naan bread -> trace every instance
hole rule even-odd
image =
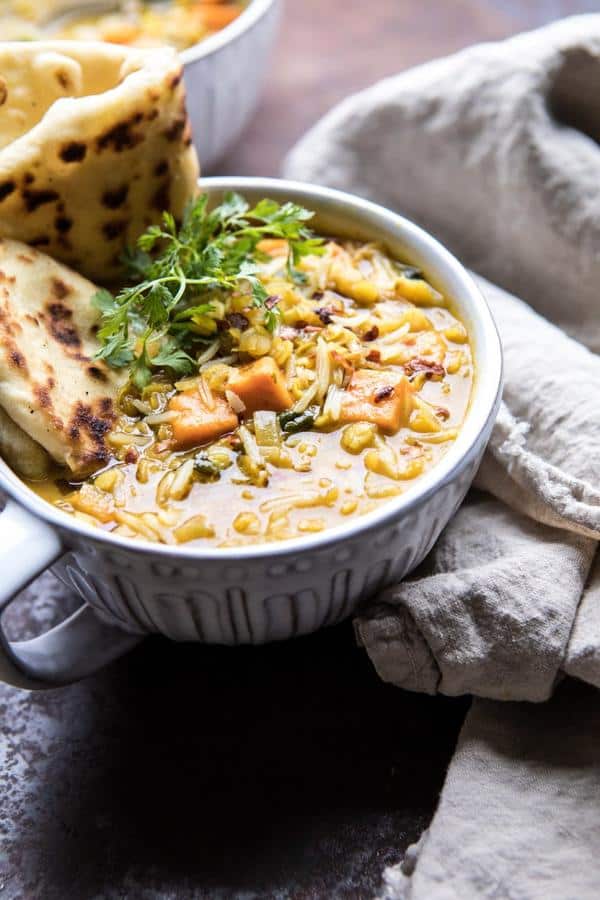
[[[51,459],[44,449],[9,418],[0,405],[0,455],[16,473],[22,477],[36,480],[44,478],[49,474],[51,466]]]
[[[96,335],[99,315],[90,302],[97,289],[94,284],[42,253],[19,242],[0,239],[0,405],[13,422],[60,463],[75,471],[87,471],[101,466],[110,457],[107,436],[116,418],[115,397],[127,373],[113,370],[93,358],[98,346]]]
[[[187,201],[197,190],[198,165],[186,112],[181,64],[174,49],[139,50],[98,42],[0,42],[0,236],[21,240],[40,249],[90,277],[105,282],[120,276],[120,254],[148,225],[159,220],[162,210],[168,210],[179,218]]]

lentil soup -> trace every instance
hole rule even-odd
[[[113,3],[106,2],[107,9],[94,10],[92,5],[86,12],[85,4],[47,3],[40,0],[6,0],[0,6],[0,26],[4,40],[38,40],[43,38],[103,41],[141,48],[168,45],[182,51],[213,35],[233,22],[246,8],[249,0],[117,0]]]
[[[290,241],[270,236],[258,241],[256,278],[267,298],[261,307],[254,302],[251,286],[240,283],[234,290],[213,292],[210,303],[195,307],[187,321],[202,349],[194,358],[194,373],[179,379],[159,371],[143,384],[130,380],[119,394],[119,418],[107,440],[113,455],[101,471],[80,479],[56,470],[52,478],[28,483],[40,496],[78,518],[119,535],[170,544],[228,547],[284,540],[323,530],[370,511],[406,491],[441,458],[458,434],[470,402],[474,369],[468,334],[448,299],[431,286],[421,270],[392,258],[380,245],[326,238],[290,265]]]

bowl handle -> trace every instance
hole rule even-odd
[[[8,641],[0,620],[0,680],[17,687],[34,690],[61,686],[78,680],[98,670],[124,653],[141,640],[140,636],[130,634],[102,623],[89,605],[85,604],[59,625],[37,637],[26,641],[14,642]],[[15,594],[60,557],[64,551],[58,534],[48,525],[9,499],[0,516],[0,614],[10,602]]]

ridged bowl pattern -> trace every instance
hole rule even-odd
[[[174,640],[227,644],[259,644],[306,634],[349,617],[364,599],[372,597],[382,588],[401,579],[422,561],[465,495],[479,463],[486,436],[482,435],[481,447],[442,487],[395,522],[317,550],[227,563],[211,560],[199,562],[152,561],[86,541],[81,550],[72,549],[53,569],[66,584],[75,588],[104,622],[136,634],[159,632]]]

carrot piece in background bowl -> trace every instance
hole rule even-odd
[[[236,19],[244,8],[240,4],[208,3],[202,0],[196,5],[195,12],[200,13],[203,23],[211,30],[217,31],[225,27]]]

